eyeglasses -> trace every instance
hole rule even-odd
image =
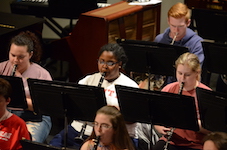
[[[99,123],[95,122],[93,124],[94,127],[98,127],[101,126],[99,127],[103,130],[106,130],[112,128],[112,126],[107,124],[101,124],[99,125]]]
[[[102,60],[98,60],[100,59],[97,60],[99,64],[103,65],[106,64],[108,66],[113,66],[119,62],[114,62],[110,61],[106,62]]]

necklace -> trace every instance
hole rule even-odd
[[[196,82],[194,87],[190,89],[186,89],[184,86],[183,90],[186,91],[191,91],[197,88],[200,83],[201,82],[197,81]]]
[[[108,146],[102,145],[99,143],[98,146],[99,148],[100,146],[101,150],[111,150],[111,146],[107,145]]]

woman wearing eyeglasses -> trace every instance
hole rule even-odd
[[[90,75],[85,76],[84,78],[79,81],[79,84],[89,85],[93,86],[97,86],[99,85],[105,89],[105,94],[107,102],[107,105],[117,106],[115,107],[119,108],[116,91],[115,89],[115,85],[120,85],[134,87],[138,88],[138,84],[134,81],[119,71],[122,67],[123,68],[127,61],[127,57],[122,47],[115,43],[116,44],[109,44],[111,43],[104,45],[100,50],[98,54],[97,65],[98,63],[98,72]],[[83,122],[74,120],[69,127],[69,132],[71,132],[72,133],[68,139],[70,140],[70,137],[77,136],[80,132],[82,128]],[[138,138],[135,130],[137,125],[137,123],[126,124],[126,126],[129,134],[132,139],[136,147],[138,144]],[[64,136],[64,131],[61,132],[61,133],[54,137],[54,139],[49,143],[54,146],[61,147],[63,146],[62,140]],[[85,138],[91,135],[92,129],[91,125],[89,123],[86,127],[85,134]],[[78,147],[78,143],[74,142],[76,141],[70,142],[68,140],[68,146],[73,146]],[[100,84],[100,78],[101,80],[103,74],[105,74],[103,81]]]
[[[133,87],[138,87],[138,84],[134,81],[122,73],[121,74],[120,69],[124,67],[127,61],[127,57],[122,47],[117,44],[107,44],[102,47],[99,52],[98,57],[97,64],[98,62],[98,68],[99,72],[91,75],[87,75],[86,77],[79,81],[79,84],[98,86],[102,73],[106,73],[102,84],[100,85],[105,89],[105,93],[108,105],[113,105],[117,107],[119,107],[115,89],[115,84]]]
[[[134,150],[134,148],[131,140],[127,131],[123,117],[117,108],[113,106],[104,106],[97,111],[94,123],[93,131],[91,135],[86,141],[81,148],[81,150],[93,150],[94,146],[97,145],[97,150],[103,150],[101,149],[110,150],[124,150],[122,149]],[[97,142],[97,137],[100,137],[98,141]]]

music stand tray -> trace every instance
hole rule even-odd
[[[201,121],[202,126],[206,129],[212,131],[214,131],[227,132],[227,96],[226,94],[208,90],[201,88],[197,87],[196,89],[198,102],[199,104],[199,109]]]
[[[25,139],[26,140],[20,140],[20,142],[22,146],[23,150],[75,150],[77,149],[68,148],[64,148],[64,149],[57,147],[41,143],[40,143],[33,141]]]
[[[23,83],[22,78],[19,77],[9,76],[0,75],[0,78],[2,78],[6,80],[10,83],[12,88],[11,101],[8,105],[7,107],[17,108],[21,108],[24,109],[28,108],[27,101],[26,102],[26,97]]]

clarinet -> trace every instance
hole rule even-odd
[[[97,150],[98,145],[100,140],[100,136],[97,136],[96,139],[93,139],[94,143],[94,146],[92,150]]]
[[[183,88],[184,86],[184,82],[181,82],[178,94],[181,95],[182,95]]]
[[[87,122],[83,123],[80,133],[77,137],[76,136],[74,140],[78,143],[82,143],[84,141],[83,136],[86,129],[87,123],[85,123]],[[103,83],[104,79],[106,73],[104,72],[103,72],[98,84],[98,87],[101,87],[102,83]]]
[[[167,137],[168,135],[167,140],[167,141],[164,147],[164,150],[167,150],[168,145],[170,142],[170,140],[173,134],[173,132],[175,129],[176,128],[172,128],[171,130],[167,132]],[[180,87],[178,93],[180,95],[182,95],[183,88],[184,86],[184,82],[181,82]]]
[[[85,122],[82,126],[79,136],[75,137],[75,140],[76,142],[82,144],[80,143],[84,142],[83,136],[86,129],[87,123]]]
[[[17,67],[17,65],[16,63],[13,67],[11,74],[11,76],[15,76],[16,71]]]
[[[94,143],[94,146],[92,150],[97,150],[100,138],[100,136],[97,136],[96,139],[93,139]],[[98,87],[101,87],[102,83],[103,83],[104,79],[106,73],[104,71],[101,75],[101,77],[98,84]]]
[[[101,77],[98,84],[98,87],[101,87],[104,80],[105,74],[107,73],[103,72],[101,75]]]

